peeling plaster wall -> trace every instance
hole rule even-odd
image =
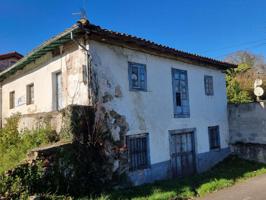
[[[86,53],[74,43],[69,43],[64,46],[63,54],[53,57],[51,53],[49,53],[30,64],[22,71],[19,71],[3,83],[2,90],[2,118],[4,119],[15,113],[19,112],[23,115],[31,115],[31,117],[26,116],[24,117],[32,121],[32,114],[44,113],[48,112],[55,111],[55,95],[54,88],[53,73],[60,71],[62,72],[63,103],[63,107],[73,104],[84,105],[88,105],[88,85],[83,82],[83,72],[82,65],[86,65]],[[30,105],[26,105],[26,86],[34,82],[34,104]],[[9,109],[9,94],[11,91],[15,91],[15,109]],[[31,124],[26,120],[24,124]]]
[[[200,67],[168,59],[139,52],[115,46],[105,44],[93,41],[90,41],[90,51],[92,55],[92,62],[94,70],[96,71],[99,83],[99,91],[102,96],[108,97],[104,106],[109,110],[114,110],[125,117],[129,127],[128,135],[142,133],[149,133],[150,149],[150,159],[152,164],[163,162],[170,159],[169,144],[169,130],[189,128],[196,128],[195,138],[196,140],[196,152],[199,153],[209,152],[208,126],[220,125],[220,130],[221,148],[228,148],[228,142],[227,102],[226,97],[225,75],[221,72],[217,70],[205,67]],[[171,68],[175,68],[187,70],[188,74],[188,82],[190,106],[190,118],[174,118],[173,113],[173,104],[172,83]],[[129,91],[128,72],[128,61],[139,63],[146,64],[147,68],[147,92],[137,91]],[[204,88],[204,75],[212,75],[214,82],[214,96],[206,96]]]

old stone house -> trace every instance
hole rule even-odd
[[[78,23],[39,46],[13,66],[0,73],[1,89],[1,104],[2,122],[13,113],[19,112],[24,116],[20,126],[33,127],[37,117],[45,113],[51,113],[54,117],[54,127],[60,131],[60,123],[58,117],[58,111],[69,105],[80,105],[89,106],[93,104],[97,96],[106,110],[123,117],[124,126],[115,126],[111,127],[114,139],[125,141],[128,153],[129,177],[136,185],[173,176],[184,176],[199,172],[205,171],[228,155],[230,151],[228,147],[228,134],[227,107],[225,77],[225,69],[236,67],[235,65],[184,52],[154,43],[150,41],[133,36],[104,29],[94,25],[85,20],[80,20]]]

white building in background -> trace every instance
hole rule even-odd
[[[2,71],[6,69],[17,62],[19,60],[23,57],[22,55],[17,52],[13,51],[15,52],[10,52],[2,54],[0,54],[0,71]]]
[[[237,67],[235,65],[180,51],[129,35],[110,31],[91,24],[87,21],[82,20],[74,26],[46,42],[26,56],[17,63],[0,74],[1,86],[1,99],[2,121],[14,113],[19,112],[23,115],[22,126],[32,127],[37,117],[44,113],[56,114],[59,110],[69,105],[91,105],[90,70],[97,76],[98,92],[104,99],[103,103],[106,109],[115,111],[125,118],[128,125],[125,138],[119,138],[126,141],[128,151],[129,167],[129,176],[136,185],[173,176],[183,176],[207,170],[230,153],[228,146],[228,134],[227,107],[225,77],[224,71],[229,68]]]

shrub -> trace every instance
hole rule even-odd
[[[43,183],[39,181],[43,175],[43,168],[40,162],[29,164],[25,163],[23,164],[21,163],[26,157],[28,151],[39,146],[55,142],[59,140],[58,134],[48,126],[44,126],[34,130],[24,130],[21,132],[18,131],[18,125],[20,118],[20,114],[16,114],[5,120],[6,122],[4,128],[0,129],[0,195],[9,199],[28,199],[28,195],[32,193],[33,191],[37,191],[44,187],[40,185]]]
[[[42,170],[33,169],[34,165],[27,164],[24,169],[23,165],[18,165],[25,157],[28,150],[51,142],[59,139],[57,135],[50,127],[44,123],[44,127],[34,130],[24,130],[22,135],[17,130],[17,118],[9,120],[12,125],[7,125],[8,130],[2,130],[4,136],[9,132],[12,132],[14,141],[5,147],[2,152],[3,156],[0,159],[0,163],[7,161],[4,165],[0,167],[0,173],[13,168],[10,174],[1,176],[0,184],[7,186],[1,191],[0,195],[10,198],[19,199],[24,198],[19,194],[52,194],[49,196],[58,195],[70,195],[76,197],[82,195],[96,196],[104,191],[109,191],[121,181],[124,171],[114,170],[113,166],[114,160],[126,155],[124,149],[120,149],[121,144],[114,144],[109,127],[107,125],[111,120],[106,113],[99,115],[95,123],[95,109],[84,107],[76,106],[71,108],[68,122],[64,132],[66,136],[72,135],[72,142],[59,143],[48,148],[42,148],[38,150],[38,157],[34,160],[42,160],[42,165],[43,173],[38,172]],[[121,116],[117,114],[116,119],[121,121]],[[0,145],[4,146],[5,138]],[[122,160],[126,163],[126,157]],[[41,199],[50,198],[47,196]]]
[[[13,170],[5,174],[3,172],[0,176],[0,196],[4,197],[8,199],[28,199],[29,193],[30,195],[32,191],[35,191],[43,187],[42,183],[39,181],[43,175],[43,168],[40,162],[36,162],[36,163],[29,165],[31,164],[24,164],[17,167]]]
[[[0,173],[1,173],[14,167],[19,164],[22,160],[26,158],[26,155],[29,150],[37,147],[41,145],[47,144],[58,141],[58,137],[56,133],[52,129],[44,127],[30,131],[31,130],[25,130],[20,133],[18,130],[18,123],[20,118],[20,114],[16,114],[5,120],[6,122],[4,128],[0,129]]]

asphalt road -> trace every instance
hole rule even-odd
[[[197,200],[266,200],[266,175],[262,175],[257,177],[252,178],[228,188],[218,191],[208,195],[205,197],[201,198],[197,198]]]

